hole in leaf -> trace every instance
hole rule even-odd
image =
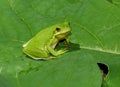
[[[100,71],[101,69],[103,73],[102,77],[105,78],[107,75],[109,71],[108,66],[102,63],[97,63],[100,69]]]

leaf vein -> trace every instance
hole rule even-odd
[[[15,15],[26,25],[29,30],[29,31],[31,35],[32,37],[33,35],[32,30],[30,25],[24,21],[24,17],[19,16],[17,12],[18,11],[15,11],[10,3],[10,2],[11,1],[7,0],[10,8],[12,11],[12,13],[13,11]]]

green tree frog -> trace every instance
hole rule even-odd
[[[55,57],[57,56],[64,53],[68,50],[69,44],[69,40],[67,39],[66,38],[70,32],[71,31],[70,26],[68,22],[65,22],[61,24],[57,24],[42,30],[43,31],[38,32],[34,37],[27,42],[28,43],[23,44],[23,52],[30,57],[37,60],[40,59],[48,60],[53,58],[57,58]],[[64,42],[66,46],[65,48],[62,48],[58,50],[55,49],[56,47],[60,42],[60,41],[64,41]]]

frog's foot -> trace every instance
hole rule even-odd
[[[61,41],[59,42],[64,42],[67,49],[68,48],[70,47],[70,40],[68,39],[64,39]]]
[[[68,39],[66,39],[65,42],[66,47],[69,48],[70,46],[70,40]]]
[[[59,55],[64,53],[68,51],[67,48],[62,49],[57,51],[57,55]]]

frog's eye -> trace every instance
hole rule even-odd
[[[57,27],[56,30],[57,31],[59,32],[61,29],[62,28]]]

